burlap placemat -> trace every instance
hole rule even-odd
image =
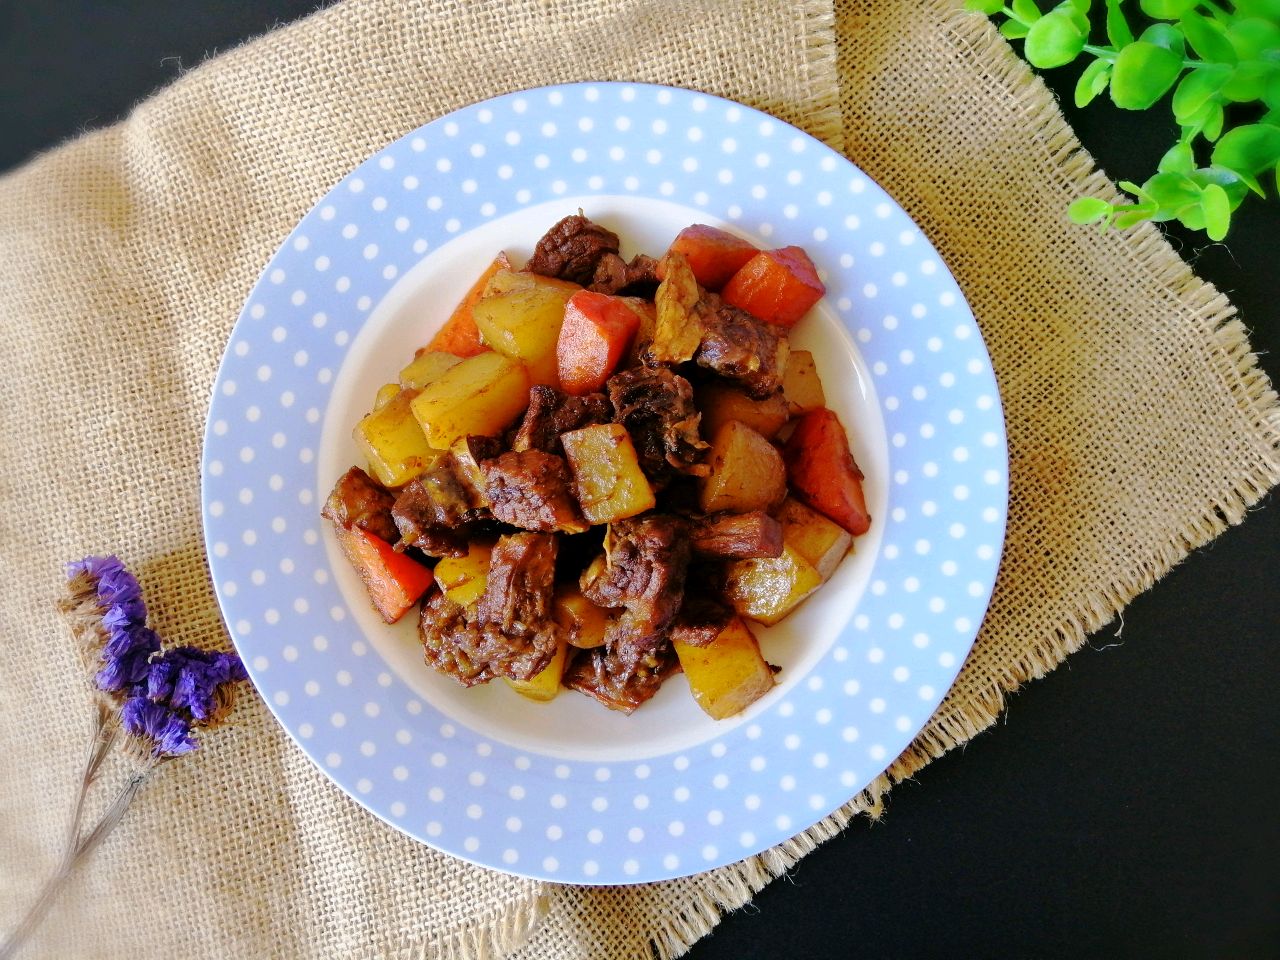
[[[430,852],[372,819],[315,771],[252,699],[201,754],[169,769],[148,790],[34,943],[31,956],[483,957],[517,951],[526,958],[673,956],[857,811],[876,810],[890,784],[993,722],[1006,692],[1051,668],[1190,548],[1214,536],[1280,478],[1280,413],[1226,300],[1196,279],[1153,229],[1103,236],[1068,225],[1061,211],[1082,188],[1105,189],[1046,93],[987,24],[944,3],[823,4],[610,2],[405,5],[351,0],[203,65],[115,127],[81,139],[0,182],[0,360],[10,372],[0,386],[0,724],[0,926],[9,926],[53,862],[87,722],[74,656],[48,614],[62,561],[95,550],[118,550],[142,576],[161,631],[178,643],[226,644],[200,547],[197,459],[212,378],[233,320],[260,267],[301,214],[357,161],[418,124],[460,105],[520,87],[579,79],[637,79],[694,87],[748,102],[844,147],[915,215],[961,281],[990,346],[1006,407],[1013,463],[1009,540],[993,606],[958,684],[912,749],[835,818],[758,859],[686,880],[631,888],[583,889],[515,880]]]

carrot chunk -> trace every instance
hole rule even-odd
[[[359,575],[373,604],[386,623],[396,623],[435,582],[432,570],[402,553],[398,553],[385,540],[358,527],[335,524],[335,532],[342,551]]]
[[[718,291],[750,260],[757,254],[758,248],[750,242],[718,228],[703,224],[694,224],[682,230],[672,243],[670,249],[683,254],[692,269],[699,284],[705,288]]]
[[[828,408],[818,408],[800,418],[783,451],[783,460],[787,468],[789,482],[796,496],[807,505],[828,517],[854,536],[867,532],[871,523],[862,486],[863,475],[851,455],[846,434],[836,414]]]
[[[627,302],[625,298],[583,290],[574,294],[567,302],[557,344],[558,373],[561,389],[570,394],[580,395],[600,390],[628,349],[640,324],[640,316]]]
[[[481,340],[480,333],[474,319],[473,310],[476,304],[482,297],[489,281],[499,269],[510,269],[510,260],[501,252],[480,276],[460,302],[444,325],[437,333],[425,349],[431,351],[450,353],[463,358],[474,356],[489,349]]]
[[[791,246],[778,249],[759,252],[743,265],[724,286],[722,293],[724,301],[768,322],[787,327],[792,326],[804,316],[825,293],[825,287],[808,255],[800,247]]]

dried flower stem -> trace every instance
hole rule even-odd
[[[46,883],[37,899],[19,925],[0,946],[0,960],[12,960],[39,924],[77,869],[87,861],[120,821],[134,798],[153,772],[155,764],[151,763],[134,772],[115,799],[89,833],[69,847],[58,868]],[[107,751],[95,748],[89,766],[96,771],[96,766]],[[76,820],[82,810],[84,792],[88,791],[86,785],[76,806]],[[100,732],[94,739],[100,743],[102,736]],[[114,741],[113,733],[107,736]],[[97,764],[92,760],[97,756]]]

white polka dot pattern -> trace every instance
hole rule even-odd
[[[353,798],[404,832],[451,854],[497,869],[564,882],[603,884],[659,880],[729,863],[771,846],[821,818],[868,783],[912,740],[954,680],[986,610],[1002,547],[1007,497],[1007,451],[996,382],[976,325],[955,283],[921,232],[879,187],[837,154],[801,132],[744,106],[687,91],[634,84],[598,83],[525,91],[466,108],[409,134],[365,162],[310,211],[269,263],[234,328],[214,388],[203,461],[204,522],[212,576],[231,633],[267,703],[313,761]],[[317,478],[315,462],[335,378],[369,313],[425,254],[486,222],[532,204],[598,195],[649,197],[690,207],[689,221],[726,222],[761,240],[800,244],[810,252],[829,286],[827,299],[860,353],[879,403],[890,467],[879,549],[855,613],[815,667],[766,710],[702,742],[638,759],[587,760],[539,754],[478,732],[427,702],[368,647],[329,566],[317,510],[332,478]]]

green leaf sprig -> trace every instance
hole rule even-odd
[[[1098,25],[1108,43],[1091,44],[1091,0],[1063,0],[1045,12],[1032,0],[966,0],[966,8],[1002,19],[999,29],[1006,38],[1023,41],[1023,55],[1032,66],[1042,70],[1068,65],[1082,56],[1091,58],[1075,86],[1075,104],[1083,108],[1106,91],[1117,108],[1147,111],[1172,90],[1171,106],[1180,134],[1158,164],[1157,172],[1140,185],[1124,180],[1118,185],[1135,200],[1116,204],[1097,197],[1082,197],[1067,210],[1073,222],[1125,229],[1146,221],[1176,221],[1217,241],[1227,236],[1232,214],[1250,193],[1265,197],[1268,182],[1280,194],[1280,0],[1139,0],[1137,15],[1124,0],[1104,0],[1105,20]]]

